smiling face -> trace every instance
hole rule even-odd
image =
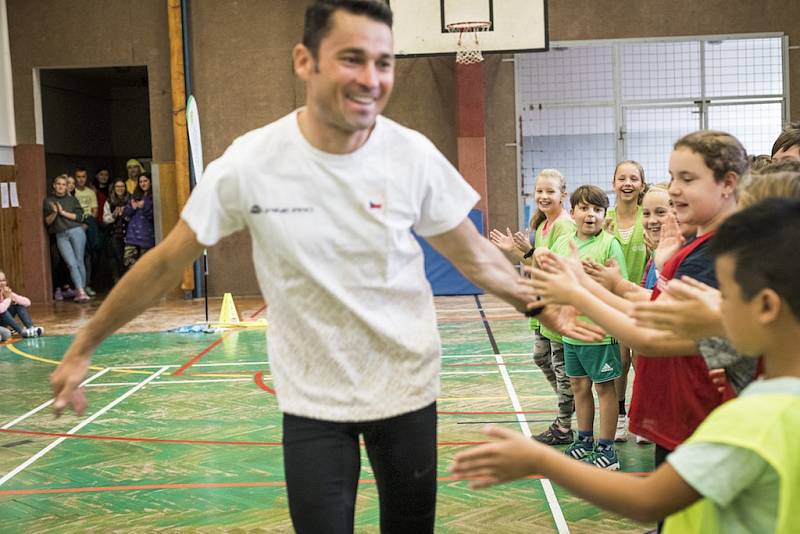
[[[114,183],[114,192],[117,196],[122,197],[125,195],[126,191],[126,185],[124,181],[120,180],[119,180]]]
[[[580,200],[572,211],[572,216],[576,226],[577,235],[579,239],[585,240],[598,234],[602,231],[602,224],[607,210],[603,207]]]
[[[698,232],[704,233],[712,228],[724,218],[724,214],[733,204],[732,200],[738,177],[732,171],[716,181],[712,170],[706,165],[702,156],[686,147],[680,147],[673,151],[670,158],[669,169],[671,177],[669,192],[679,222],[698,226]]]
[[[306,82],[308,127],[312,129],[312,136],[331,137],[348,139],[354,136],[362,136],[364,140],[388,101],[394,82],[394,64],[392,31],[386,24],[364,16],[351,14],[343,10],[338,10],[331,16],[331,28],[321,41],[316,58],[302,43],[296,46],[293,53],[295,70],[300,78]]]
[[[70,176],[68,176],[67,181],[67,191],[71,194],[73,193],[76,187],[76,181],[74,177]]]
[[[613,181],[613,188],[617,198],[617,203],[634,203],[638,202],[639,196],[643,189],[644,185],[640,170],[637,166],[631,163],[621,163],[616,169]]]
[[[560,180],[552,176],[539,176],[536,181],[534,198],[537,208],[548,217],[556,213],[561,210],[563,202],[567,196],[566,192],[562,192]]]
[[[672,211],[668,192],[663,189],[652,189],[645,194],[642,204],[642,224],[647,235],[654,243],[658,243],[662,226]]]
[[[150,178],[145,175],[141,175],[138,180],[139,187],[142,191],[146,192],[150,190],[151,188],[151,182]]]

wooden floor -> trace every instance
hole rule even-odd
[[[46,329],[46,337],[0,346],[0,507],[4,532],[167,531],[208,532],[291,532],[282,469],[280,414],[272,391],[263,329],[210,334],[167,334],[164,330],[204,319],[203,301],[164,300],[102,344],[95,358],[88,390],[90,409],[84,417],[69,415],[55,421],[49,411],[47,378],[69,344],[71,334],[97,310],[97,301],[84,306],[65,301],[31,308],[34,321]],[[600,511],[554,486],[548,499],[549,482],[534,478],[482,491],[471,491],[465,483],[451,480],[447,467],[455,453],[485,439],[480,429],[489,421],[519,430],[525,425],[535,433],[545,429],[555,415],[555,396],[530,358],[531,336],[525,320],[494,297],[436,297],[443,348],[441,395],[439,401],[439,492],[437,504],[437,532],[557,532],[558,516],[565,518],[560,532],[641,532],[649,528]],[[378,532],[377,495],[368,461],[364,453],[356,517],[357,532]],[[652,470],[652,446],[641,447],[629,442],[619,448],[625,471],[642,472]],[[235,298],[242,319],[265,315],[261,298]],[[219,314],[220,299],[211,299],[211,318]]]

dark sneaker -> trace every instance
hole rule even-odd
[[[603,469],[614,471],[620,470],[621,466],[617,454],[616,450],[613,446],[607,447],[598,446],[595,451],[593,463],[594,465]]]
[[[564,452],[564,453],[574,459],[591,463],[593,459],[593,442],[589,441],[582,441],[578,439],[569,447]]]
[[[571,444],[574,440],[574,432],[571,430],[562,431],[555,422],[543,432],[537,435],[533,436],[533,439],[547,445],[560,445]]]

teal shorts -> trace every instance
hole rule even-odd
[[[589,377],[593,383],[602,383],[621,377],[621,361],[619,345],[617,343],[600,345],[575,345],[564,342],[564,350],[565,372],[568,377],[573,378]]]

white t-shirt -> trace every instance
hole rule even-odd
[[[419,409],[434,401],[439,392],[440,344],[431,289],[425,276],[422,252],[410,229],[425,237],[447,232],[462,222],[480,197],[426,137],[380,116],[367,142],[353,153],[342,155],[325,153],[311,146],[299,130],[296,112],[236,139],[221,157],[209,165],[181,215],[202,244],[210,246],[237,230],[249,229],[257,278],[268,307],[268,347],[272,376],[282,412],[329,421],[362,421],[386,418]]]

